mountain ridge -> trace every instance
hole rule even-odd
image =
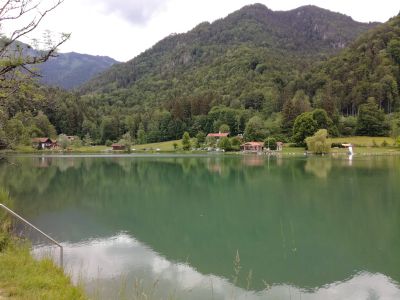
[[[75,52],[67,52],[65,53],[57,53],[56,57],[51,57],[48,61],[38,66],[39,73],[41,74],[40,82],[47,85],[59,87],[69,90],[71,90],[83,84],[89,80],[94,76],[100,73],[115,64],[120,63],[110,57],[106,56],[83,54]]]
[[[153,46],[127,62],[114,67],[96,77],[82,88],[83,93],[97,90],[101,92],[109,89],[110,85],[114,88],[126,88],[144,76],[156,73],[170,73],[178,67],[195,66],[210,62],[207,57],[212,59],[225,53],[230,48],[245,45],[253,47],[260,47],[276,52],[286,51],[298,56],[321,58],[338,52],[350,43],[362,32],[377,25],[379,23],[363,23],[354,21],[351,17],[313,6],[304,6],[293,10],[274,12],[262,4],[252,4],[244,7],[230,14],[226,17],[212,22],[202,22],[186,33],[172,34],[159,41]],[[210,47],[209,51],[204,51],[204,47]]]

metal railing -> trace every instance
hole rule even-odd
[[[4,205],[0,203],[0,207],[2,208],[13,216],[15,217],[26,224],[37,232],[39,233],[50,241],[54,244],[59,247],[60,251],[60,265],[62,269],[63,267],[63,248],[60,243],[55,240],[51,237],[42,231],[25,219],[10,209]]]

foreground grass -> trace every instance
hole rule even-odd
[[[36,260],[32,257],[29,244],[11,236],[9,232],[10,228],[10,216],[0,209],[0,299],[78,299],[87,299],[82,288],[73,286],[69,277],[64,274],[63,270],[55,265],[50,259]],[[13,209],[13,202],[6,191],[0,190],[0,203],[4,204]]]
[[[68,277],[64,275],[63,270],[55,266],[51,260],[47,259],[39,261],[35,260],[31,255],[28,245],[21,245],[12,240],[0,253],[0,285],[1,297],[13,299],[86,299],[82,288],[74,287]]]

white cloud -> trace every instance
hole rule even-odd
[[[82,0],[90,5],[97,7],[102,14],[106,16],[114,13],[126,19],[126,21],[135,25],[145,25],[153,16],[157,12],[163,9],[165,5],[168,0],[135,0],[131,1],[121,0]]]

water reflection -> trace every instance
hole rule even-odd
[[[83,264],[82,270],[88,269],[88,279],[99,274],[112,274],[99,276],[100,287],[115,286],[108,293],[114,292],[121,280],[114,279],[121,276],[145,278],[152,283],[160,277],[168,288],[174,287],[174,278],[193,278],[182,282],[196,282],[181,289],[195,289],[208,294],[207,279],[248,298],[269,295],[286,298],[296,292],[303,299],[333,295],[350,295],[350,288],[361,289],[353,297],[365,297],[368,285],[373,287],[371,295],[399,295],[394,283],[400,282],[400,218],[400,157],[354,157],[351,163],[345,156],[335,158],[301,157],[292,159],[258,156],[204,156],[186,157],[160,155],[149,157],[130,156],[88,157],[21,157],[13,158],[17,165],[0,164],[0,184],[8,189],[14,199],[16,210],[41,228],[66,244],[70,263],[74,266]],[[233,258],[238,249],[242,264],[242,275],[236,286],[232,286]],[[252,275],[251,292],[246,292],[247,282],[246,278],[251,270]],[[158,267],[150,266],[149,261],[158,263]],[[92,290],[96,284],[89,279]]]
[[[144,286],[139,287],[148,293],[152,292],[154,296],[173,295],[178,298],[187,299],[232,299],[313,299],[400,299],[400,289],[391,279],[382,274],[376,273],[361,272],[348,279],[339,282],[335,282],[313,290],[307,291],[301,288],[285,284],[266,286],[261,292],[237,287],[224,278],[213,275],[205,275],[199,272],[188,263],[171,262],[147,246],[125,233],[121,233],[113,237],[101,239],[95,239],[73,244],[64,243],[67,269],[71,269],[74,281],[83,280],[88,287],[92,294],[97,292],[101,299],[117,298],[121,292],[131,295],[136,294],[135,282],[138,277],[144,282]],[[39,247],[34,250],[38,254],[44,249]]]

